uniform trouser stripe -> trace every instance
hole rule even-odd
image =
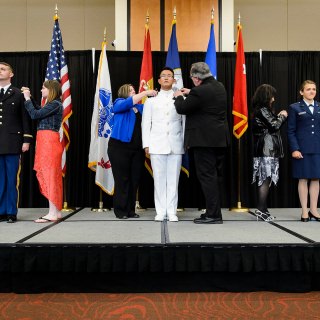
[[[11,154],[7,155],[0,155],[0,208],[0,214],[7,214],[16,215],[18,206],[18,192],[20,180],[19,178],[20,172],[20,155]]]

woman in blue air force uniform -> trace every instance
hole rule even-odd
[[[298,190],[300,202],[302,209],[301,222],[307,222],[313,218],[320,222],[320,216],[317,210],[317,206],[319,193],[320,165],[320,110],[319,103],[314,100],[316,93],[316,83],[310,80],[306,80],[301,84],[300,93],[302,100],[289,106],[288,121],[288,137],[289,145],[292,156],[293,177],[299,179],[298,186]],[[310,198],[310,210],[308,210],[308,194]]]

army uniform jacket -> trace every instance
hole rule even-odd
[[[0,97],[0,155],[9,154],[20,154],[22,149],[22,143],[30,143],[32,140],[31,125],[31,121],[25,109],[24,104],[24,99],[22,94],[20,90],[16,88],[11,85],[6,91],[2,99]]]

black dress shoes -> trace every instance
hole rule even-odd
[[[7,215],[7,223],[15,223],[17,221],[17,217],[14,215]]]
[[[223,224],[223,222],[222,218],[214,218],[206,216],[201,215],[200,218],[198,218],[194,219],[194,223],[199,224]]]
[[[320,218],[313,215],[314,214],[310,211],[309,210],[308,215],[310,220],[315,219],[313,220],[320,221]]]
[[[118,219],[128,219],[128,216],[125,215],[121,217],[117,216]]]
[[[131,214],[133,215],[129,215],[129,218],[140,218],[140,215],[139,215],[135,213]]]
[[[1,214],[0,217],[0,222],[5,221],[7,221],[7,215],[5,214]]]

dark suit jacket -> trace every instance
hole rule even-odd
[[[32,138],[31,127],[30,123],[31,121],[25,109],[24,104],[24,99],[21,91],[17,88],[10,86],[7,90],[4,96],[0,101],[0,154],[20,154],[22,149],[22,144],[25,142],[31,142]]]
[[[186,115],[185,136],[184,143],[185,147],[226,147],[229,143],[230,137],[227,120],[227,98],[225,89],[223,85],[212,77],[210,77],[203,80],[203,82],[198,86],[191,89],[189,94],[185,100],[182,96],[177,97],[175,101],[175,106],[178,113]]]
[[[310,111],[308,107],[302,99],[301,101],[293,104],[289,106],[288,119],[288,139],[291,152],[299,150],[302,153],[320,153],[320,109],[319,104],[316,100],[314,103],[314,110],[313,115]]]

